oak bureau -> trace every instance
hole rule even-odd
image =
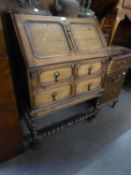
[[[104,102],[102,95],[104,96],[105,78],[107,70],[109,64],[112,57],[113,56],[107,47],[105,40],[98,24],[96,18],[89,18],[85,19],[79,18],[52,17],[46,16],[15,13],[10,13],[5,15],[4,19],[8,51],[10,56],[11,65],[13,72],[14,82],[15,88],[16,86],[17,101],[20,113],[25,117],[26,122],[31,132],[33,141],[37,139],[38,132],[34,126],[35,120],[46,116],[50,113],[65,108],[70,107],[79,103],[93,99],[98,99],[99,105]],[[96,110],[98,104],[96,101]]]

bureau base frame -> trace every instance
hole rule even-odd
[[[35,121],[26,111],[23,116],[22,116],[30,133],[31,138],[31,142],[30,146],[34,148],[36,148],[40,145],[41,141],[43,138],[54,134],[61,131],[66,128],[79,123],[82,121],[86,121],[91,122],[92,120],[92,119],[96,118],[98,112],[98,108],[95,106],[91,105],[88,107],[88,111],[83,113],[83,112],[76,115],[74,115],[67,119],[65,119],[61,121],[57,122],[52,125],[50,125],[44,128],[38,129]]]

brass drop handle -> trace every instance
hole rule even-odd
[[[58,82],[58,80],[60,76],[60,72],[56,71],[54,74],[54,78],[55,82]]]
[[[58,94],[56,93],[58,92],[54,92],[50,95],[52,96],[52,100],[55,101],[56,101],[56,98]]]
[[[88,74],[90,75],[93,67],[92,65],[88,67]]]
[[[88,90],[91,90],[92,83],[89,83],[88,86]]]

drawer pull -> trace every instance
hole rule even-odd
[[[55,92],[51,94],[53,102],[54,101],[56,101],[56,98],[58,94],[56,93],[58,92]]]
[[[90,75],[93,67],[92,64],[88,69],[88,75]]]
[[[60,72],[56,71],[54,74],[54,78],[55,82],[58,82],[58,78],[60,77]]]
[[[89,84],[88,85],[88,90],[91,90],[92,83],[91,83]]]

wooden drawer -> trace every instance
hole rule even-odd
[[[44,71],[41,71],[40,75],[39,76],[39,83],[44,84],[42,83],[46,84],[49,83],[53,82],[51,83],[58,82],[64,80],[71,79],[71,78],[73,75],[73,71],[72,66],[68,66],[70,67],[59,67],[48,69]]]
[[[123,68],[127,68],[131,66],[131,59],[130,58],[128,59],[124,58],[126,59],[112,60],[110,63],[108,69],[108,73],[110,73],[114,71],[116,71]]]
[[[121,90],[121,86],[118,84],[114,84],[116,85],[105,88],[103,96],[100,98],[100,105],[105,104],[114,100],[118,98]]]
[[[87,63],[77,65],[77,77],[88,76],[93,74],[97,74],[101,72],[102,72],[102,62],[91,63],[87,62]]]
[[[58,86],[52,86],[51,88],[47,89],[41,89],[34,93],[34,104],[36,107],[39,106],[50,104],[58,101],[61,100],[68,98],[72,95],[72,85],[70,84],[64,84],[66,85]]]
[[[101,77],[97,77],[92,79],[87,80],[83,80],[78,82],[76,86],[76,94],[80,94],[85,93],[98,88],[101,86]]]
[[[126,76],[127,70],[123,70],[123,71],[116,72],[111,74],[107,74],[106,77],[104,84],[104,88],[105,87],[111,86],[110,85],[115,83],[122,84]]]

